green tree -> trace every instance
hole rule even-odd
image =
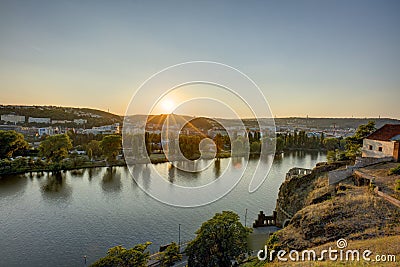
[[[224,141],[222,135],[218,133],[214,138],[214,140],[216,147],[216,151],[217,149],[216,153],[218,154],[216,156],[218,159],[223,148]]]
[[[355,159],[356,157],[361,155],[361,148],[363,143],[363,139],[367,137],[369,135],[376,130],[374,121],[369,121],[368,123],[364,125],[360,125],[357,129],[354,135],[346,138],[346,156],[350,158]]]
[[[27,149],[28,147],[28,143],[24,140],[24,136],[22,134],[18,133],[15,131],[6,131],[0,130],[0,158],[3,158],[12,157],[14,153],[20,150]]]
[[[250,152],[253,153],[260,153],[261,149],[261,145],[259,141],[253,141],[250,146]]]
[[[162,254],[161,258],[162,266],[171,266],[177,261],[181,260],[182,258],[182,254],[179,253],[179,246],[174,242],[172,242],[166,249]]]
[[[334,151],[334,150],[339,148],[340,146],[340,141],[336,138],[327,138],[323,140],[323,144],[325,148],[329,151]]]
[[[47,136],[45,140],[41,142],[40,146],[39,147],[39,153],[42,157],[46,157],[48,161],[50,161],[56,163],[60,162],[60,161],[68,156],[68,151],[72,148],[72,144],[70,139],[68,135],[66,134],[58,134],[60,135]]]
[[[86,152],[89,158],[91,159],[92,157],[97,158],[101,156],[102,154],[102,150],[100,145],[100,141],[95,140],[91,140],[87,145],[86,148]],[[92,156],[89,156],[89,152],[91,149]]]
[[[283,142],[285,142],[283,137],[279,136],[276,139],[276,153],[281,153],[284,149],[285,143]]]
[[[147,263],[149,259],[150,253],[146,251],[151,242],[145,242],[147,243],[137,245],[130,249],[127,249],[121,246],[120,245],[109,249],[106,256],[100,259],[91,265],[89,266],[96,267],[143,267],[147,266]]]
[[[214,217],[202,224],[201,228],[196,233],[197,235],[195,239],[189,243],[185,251],[188,256],[188,265],[194,267],[221,266],[219,267],[231,266],[231,261],[235,259],[239,261],[245,257],[245,254],[250,252],[247,246],[247,237],[250,232],[250,229],[245,227],[240,223],[238,215],[231,211],[224,211],[221,213],[217,213]]]
[[[119,153],[122,147],[122,140],[120,135],[108,135],[104,137],[100,143],[100,146],[102,150],[103,154],[106,158],[107,162],[110,163],[115,162],[116,158],[116,157]]]

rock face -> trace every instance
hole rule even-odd
[[[398,235],[400,231],[400,209],[372,192],[368,186],[356,186],[350,179],[334,186],[329,186],[327,172],[340,167],[336,164],[319,164],[308,174],[301,176],[292,176],[281,185],[276,206],[276,216],[277,226],[287,226],[273,235],[273,242],[269,245],[287,249],[293,249],[300,250],[314,247],[343,238],[350,240],[367,239],[382,236]]]
[[[318,163],[316,167],[311,170],[299,168],[293,168],[287,173],[285,182],[282,183],[279,190],[276,206],[276,222],[278,227],[283,227],[287,225],[293,216],[307,204],[309,193],[314,190],[315,185],[314,184],[317,178],[320,177],[320,174],[337,168],[346,163],[338,163],[332,164],[322,163]],[[316,203],[323,199],[327,199],[330,195],[329,193],[325,193],[312,200]]]

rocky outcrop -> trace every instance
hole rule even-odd
[[[329,198],[329,193],[324,193],[315,197],[316,199],[309,200],[309,193],[313,190],[315,186],[314,184],[316,180],[321,174],[338,168],[346,164],[348,162],[340,162],[329,164],[324,162],[322,163],[318,163],[314,169],[310,170],[298,168],[294,168],[288,171],[285,180],[280,187],[276,207],[276,222],[278,227],[282,227],[291,220],[292,216],[295,214],[311,201],[317,203],[323,199]]]
[[[277,226],[287,224],[287,226],[274,234],[270,245],[283,248],[300,250],[317,246],[343,238],[350,240],[367,239],[382,236],[398,235],[400,231],[400,223],[399,219],[400,209],[373,193],[368,186],[357,186],[351,181],[338,184],[334,186],[328,184],[327,172],[340,167],[336,164],[320,164],[305,176],[296,176],[287,180],[281,185],[276,207],[277,215]]]

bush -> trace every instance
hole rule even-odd
[[[397,181],[396,179],[395,189],[396,191],[400,191],[400,179],[398,179]]]
[[[394,174],[400,175],[400,165],[398,165],[398,166],[389,170],[388,174],[391,175],[396,175]]]

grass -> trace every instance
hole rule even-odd
[[[282,204],[288,209],[293,209],[295,213],[289,225],[274,234],[275,238],[274,242],[268,242],[269,251],[273,247],[287,251],[294,250],[300,251],[312,248],[319,251],[330,246],[336,250],[336,241],[341,238],[346,238],[349,249],[371,250],[375,254],[395,255],[398,262],[400,261],[400,209],[371,192],[367,186],[359,187],[354,185],[351,177],[332,187],[328,185],[325,173],[299,181],[285,182],[281,189]],[[398,263],[367,262],[344,262],[322,261],[315,262],[311,261],[303,262],[275,262],[269,263],[261,262],[254,256],[241,266],[358,266],[400,266]],[[388,163],[362,169],[375,177],[380,188],[393,191],[394,183],[399,176],[388,176],[388,169],[398,166],[394,163]]]
[[[400,243],[397,241],[400,240],[400,235],[379,237],[369,239],[348,241],[347,247],[343,249],[344,254],[348,250],[358,250],[360,253],[360,261],[332,261],[328,260],[320,261],[306,261],[296,262],[292,261],[280,262],[276,260],[268,263],[261,261],[256,257],[249,258],[247,262],[239,265],[243,267],[256,267],[269,266],[273,267],[288,266],[340,266],[399,266],[400,256]],[[316,252],[318,258],[321,254],[321,250],[328,250],[330,246],[333,249],[337,249],[336,241],[334,242],[330,242],[317,247],[309,248]],[[377,262],[374,258],[378,255],[383,256],[394,255],[396,262],[393,261],[389,262]],[[373,253],[368,257],[372,260],[370,262],[362,260],[362,254],[365,250],[369,250]]]
[[[400,164],[392,162],[383,163],[368,167],[360,169],[362,172],[375,177],[375,185],[379,187],[381,191],[395,198],[400,200],[400,193],[399,184],[398,180],[400,180],[400,175],[393,172],[390,170],[399,169]]]
[[[367,187],[358,187],[349,183],[345,183],[337,185],[336,190],[331,190],[331,198],[321,198],[320,196],[330,191],[329,187],[324,185],[323,176],[314,180],[314,190],[310,191],[307,198],[307,205],[296,213],[292,219],[289,226],[275,233],[278,238],[276,246],[288,251],[294,249],[300,251],[309,248],[320,246],[344,238],[350,242],[355,242],[358,240],[377,238],[384,236],[390,236],[399,235],[400,231],[400,210],[396,207],[379,197],[374,195]],[[393,243],[387,243],[386,245],[390,246],[397,245]],[[315,199],[322,200],[314,204],[313,203]]]
[[[398,166],[390,169],[388,173],[388,175],[400,175],[400,163]]]

